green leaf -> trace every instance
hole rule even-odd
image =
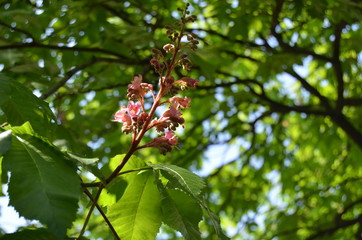
[[[56,121],[54,115],[49,107],[48,103],[42,100],[37,97],[28,89],[21,84],[14,80],[12,80],[5,76],[0,74],[0,87],[4,87],[4,90],[0,90],[0,105],[2,109],[6,116],[7,120],[11,125],[15,126],[19,126],[28,121],[29,121],[37,133],[38,132],[40,135],[52,137],[52,121]]]
[[[114,156],[109,162],[109,163],[102,168],[102,173],[103,171],[104,175],[110,175],[117,167],[123,160],[125,156],[125,154],[121,154]],[[147,166],[147,165],[142,159],[135,156],[131,156],[127,163],[122,170],[123,172],[126,171],[142,168]]]
[[[176,189],[180,189],[189,194],[198,200],[200,194],[202,190],[205,186],[205,183],[203,179],[197,175],[188,170],[174,165],[160,164],[149,164],[153,169],[157,169],[161,171],[162,175],[169,180],[168,187]]]
[[[9,184],[9,189],[10,205],[14,206],[20,215],[28,219],[36,219],[47,225],[49,229],[56,237],[60,239],[64,238],[67,229],[75,219],[78,206],[78,200],[81,193],[80,181],[75,168],[69,165],[69,162],[61,152],[56,150],[53,146],[39,138],[29,134],[22,134],[14,135],[20,133],[31,132],[28,123],[22,127],[14,128],[12,142],[12,146],[8,152],[4,155],[3,164],[3,170],[11,172]]]
[[[221,228],[219,219],[217,215],[215,215],[200,196],[202,190],[205,186],[205,182],[202,178],[186,169],[174,165],[160,164],[150,164],[151,167],[156,170],[160,170],[163,176],[169,180],[167,187],[173,189],[179,189],[187,193],[191,196],[198,202],[200,206],[204,208],[207,214],[208,214],[216,232],[220,239],[225,240],[229,238],[224,235]]]
[[[27,229],[19,232],[16,232],[11,234],[7,234],[1,237],[0,236],[0,240],[25,240],[23,239],[30,240],[55,240],[57,239],[53,234],[49,232],[45,229],[35,229],[33,230]]]
[[[109,219],[122,240],[135,240],[154,239],[161,225],[162,220],[162,216],[159,193],[154,182],[155,178],[152,172],[146,171],[136,175],[131,183],[130,183],[121,199],[114,205],[108,208],[108,213]]]
[[[4,155],[7,152],[11,146],[11,130],[7,130],[7,131],[0,133],[0,156]]]
[[[8,131],[1,132],[0,135],[0,184],[3,183],[7,183],[8,179],[7,174],[2,174],[2,162],[3,158],[2,156],[10,149],[11,145],[11,130],[6,130]],[[1,188],[0,191],[0,196],[4,196],[4,195]]]
[[[135,156],[132,156],[127,163],[121,172],[125,172],[135,170],[135,172],[131,173],[123,174],[114,179],[111,183],[106,186],[106,189],[103,190],[99,198],[98,203],[102,206],[110,206],[116,203],[122,196],[126,188],[128,183],[132,182],[134,178],[140,170],[147,166],[145,162],[141,159]],[[102,171],[103,175],[108,176],[111,174],[122,161],[125,155],[126,154],[120,154],[112,158],[107,164],[102,167]]]
[[[201,206],[203,207],[210,219],[212,224],[214,227],[215,231],[218,236],[220,240],[228,240],[231,239],[227,237],[223,232],[221,228],[220,221],[219,217],[214,213],[211,210],[204,202],[200,202]]]
[[[3,158],[4,157],[0,156],[0,185],[1,187],[2,183],[7,183],[8,179],[6,172],[5,174],[2,174],[2,166]],[[0,196],[5,196],[5,194],[3,192],[2,186],[0,189]]]
[[[99,160],[99,158],[87,158],[81,157],[69,152],[67,152],[67,154],[71,160],[72,160],[76,163],[77,163],[87,170],[93,174],[105,184],[105,178],[100,169],[98,168],[97,163]]]
[[[202,218],[202,212],[200,207],[194,199],[188,195],[181,191],[173,190],[167,190],[159,180],[157,186],[160,192],[161,196],[161,202],[163,217],[163,221],[168,225],[176,230],[180,231],[186,240],[193,240],[202,239],[199,231],[198,224]]]
[[[1,74],[0,75],[0,107],[6,102],[11,92],[9,84],[9,80],[5,75]]]
[[[98,200],[98,204],[101,206],[105,207],[110,206],[114,204],[121,198],[124,193],[127,186],[127,181],[121,178],[115,178],[112,182],[107,185],[107,186],[102,192]]]

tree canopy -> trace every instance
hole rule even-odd
[[[138,189],[140,208],[143,214],[155,216],[178,208],[182,221],[173,221],[173,215],[163,221],[158,239],[182,239],[177,230],[187,239],[220,239],[223,235],[213,222],[220,218],[222,231],[231,239],[362,239],[362,189],[362,118],[362,2],[355,0],[296,0],[244,1],[192,0],[189,10],[198,20],[185,26],[187,31],[197,36],[199,47],[196,51],[186,50],[193,65],[190,71],[175,68],[174,77],[178,79],[186,75],[199,81],[197,88],[187,91],[192,107],[183,112],[185,129],[178,131],[180,146],[164,156],[152,148],[141,149],[123,170],[144,169],[138,174],[131,174],[106,188],[115,195],[102,194],[98,202],[100,206],[108,209],[117,232],[124,220],[120,212],[124,204],[132,213],[134,194],[130,189]],[[112,122],[112,115],[127,102],[127,88],[134,76],[142,74],[144,81],[156,86],[159,78],[150,64],[153,48],[161,49],[168,42],[165,26],[173,24],[180,15],[177,9],[186,6],[183,1],[152,0],[148,1],[132,0],[56,1],[15,0],[0,2],[0,157],[3,161],[1,181],[9,185],[10,203],[26,218],[40,220],[53,234],[66,229],[69,237],[79,231],[86,217],[89,200],[85,194],[81,195],[80,180],[89,182],[95,178],[91,172],[102,181],[100,171],[109,174],[129,148],[132,137],[122,133],[120,125]],[[92,239],[114,239],[111,230],[104,226],[102,215],[92,214],[85,237]],[[135,236],[159,220],[149,222],[141,219],[142,228],[131,239],[143,239]],[[27,204],[29,199],[40,200],[33,206],[40,213],[35,216]],[[146,207],[153,202],[160,205],[160,212],[154,213]],[[21,235],[4,235],[1,239],[22,239]],[[143,168],[151,168],[162,177],[158,178]],[[24,162],[18,155],[31,157],[32,162]],[[202,175],[206,184],[198,177],[181,167]],[[151,141],[156,135],[145,135],[145,142]],[[181,230],[180,223],[186,224],[187,234]],[[168,187],[161,182],[166,180],[175,185]],[[72,210],[72,214],[64,214],[63,208]],[[87,190],[92,199],[97,192]],[[203,218],[198,229],[191,229]],[[39,236],[49,234],[44,230],[40,230]],[[198,197],[203,190],[205,201]],[[201,213],[211,211],[208,218]],[[54,215],[60,220],[52,223]],[[151,191],[159,191],[157,198]],[[25,195],[28,188],[35,190]]]

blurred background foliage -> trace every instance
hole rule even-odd
[[[192,100],[192,108],[184,112],[185,128],[179,132],[181,147],[163,157],[154,148],[139,151],[138,156],[152,162],[165,162],[188,168],[202,175],[207,181],[207,196],[213,210],[220,215],[222,225],[231,239],[362,239],[362,125],[362,28],[362,2],[357,0],[256,0],[191,0],[191,12],[198,16],[198,21],[188,26],[190,31],[200,36],[200,49],[190,54],[194,67],[187,73],[180,69],[175,72],[179,76],[186,75],[200,80],[198,88],[186,93]],[[6,110],[22,112],[22,118],[11,118],[0,111],[0,121],[18,125],[30,120],[36,132],[49,138],[58,146],[83,156],[101,158],[100,166],[117,154],[125,153],[131,141],[130,137],[121,133],[119,125],[110,121],[121,104],[125,104],[127,86],[134,75],[142,74],[147,82],[157,84],[157,77],[149,63],[152,48],[160,48],[168,42],[163,26],[173,24],[178,13],[176,9],[185,5],[183,1],[152,0],[148,1],[133,0],[129,1],[105,0],[79,1],[67,0],[15,0],[0,2],[0,70],[3,75],[33,91],[35,95],[47,101],[57,117],[55,122],[46,125],[37,119],[29,119],[28,110],[39,111],[39,116],[46,118],[47,114],[23,101],[20,108]],[[112,239],[106,227],[100,224],[102,219],[98,216],[91,219],[89,227],[92,239]],[[205,239],[216,239],[209,223],[202,222],[202,234]],[[166,225],[158,239],[180,239]],[[21,96],[14,96],[14,101],[22,101]],[[85,198],[82,204],[88,205]]]

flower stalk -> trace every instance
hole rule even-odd
[[[159,75],[159,90],[156,94],[153,89],[153,85],[143,82],[143,75],[138,75],[133,78],[127,89],[127,96],[129,101],[127,106],[121,106],[119,110],[114,114],[114,122],[122,123],[122,132],[126,134],[132,134],[132,141],[129,149],[124,157],[117,167],[106,179],[104,184],[101,182],[96,185],[92,184],[82,184],[86,187],[92,187],[97,186],[98,190],[95,197],[91,199],[93,203],[80,233],[79,238],[83,235],[92,212],[97,205],[97,201],[103,189],[113,180],[117,177],[130,158],[137,150],[150,147],[158,148],[161,154],[165,154],[173,150],[171,149],[178,144],[178,139],[175,133],[176,128],[183,125],[185,120],[181,116],[181,109],[189,108],[191,99],[176,96],[179,92],[187,89],[190,87],[196,87],[198,80],[186,77],[183,77],[176,81],[172,74],[175,67],[179,65],[185,70],[189,70],[192,65],[191,61],[187,58],[187,53],[181,53],[184,48],[197,49],[198,42],[195,38],[194,34],[185,32],[185,24],[196,21],[196,16],[190,14],[188,10],[189,3],[184,10],[178,9],[181,16],[181,21],[176,23],[176,27],[166,26],[167,31],[166,33],[171,43],[167,43],[162,50],[156,49],[152,49],[152,58],[149,63],[154,67],[155,72]],[[155,129],[160,136],[143,145],[139,146],[144,135],[151,129]],[[151,107],[147,113],[145,106],[145,95],[151,93],[153,102]],[[162,105],[168,105],[168,109],[159,118],[155,117],[156,109]],[[170,95],[169,99],[161,101],[166,95]],[[185,43],[182,41],[185,36],[187,40]]]

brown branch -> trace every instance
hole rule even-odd
[[[309,92],[318,97],[321,103],[326,109],[326,111],[324,111],[324,115],[326,115],[330,116],[333,121],[347,133],[360,148],[362,148],[362,135],[349,121],[338,109],[333,109],[329,103],[329,102],[328,98],[327,98],[322,95],[303,78],[300,76],[295,72],[291,70],[289,70],[285,72],[287,72],[301,82],[302,86],[309,91]]]
[[[120,87],[125,87],[129,85],[129,83],[119,83],[117,84],[109,85],[98,88],[90,89],[83,89],[75,90],[74,92],[62,94],[58,95],[56,99],[58,99],[58,100],[68,96],[72,96],[80,94],[83,94],[91,92],[99,92],[105,90],[114,89]]]
[[[80,71],[98,62],[121,63],[119,64],[131,64],[131,63],[122,59],[107,58],[97,57],[92,57],[89,61],[85,63],[74,68],[66,73],[64,78],[50,89],[46,92],[39,98],[43,99],[47,98],[54,93],[61,87],[65,85],[68,80],[75,74],[79,71]],[[97,89],[93,89],[88,91],[80,91],[77,93],[84,93],[92,91],[101,91],[106,89],[110,89],[115,87],[124,86],[128,84],[120,83],[122,84],[117,84]],[[148,60],[143,60],[139,62],[142,63],[140,62],[145,62]],[[73,95],[75,94],[67,94],[69,95]]]
[[[114,236],[116,240],[120,240],[120,238],[117,233],[113,226],[106,215],[102,209],[97,203],[90,192],[89,191],[86,187],[83,187],[83,190],[84,192],[93,203],[95,203],[95,205],[97,209],[100,213],[110,229]]]
[[[341,36],[342,30],[345,26],[345,23],[341,23],[337,24],[336,28],[334,33],[335,39],[333,43],[333,60],[332,62],[337,81],[337,100],[336,111],[341,112],[343,108],[344,104],[343,105],[344,99],[344,87],[343,72],[341,63],[340,58],[340,52]]]
[[[96,195],[92,201],[92,204],[87,215],[82,228],[77,239],[80,240],[82,237],[86,229],[86,228],[91,216],[94,209],[97,204],[97,202],[104,187],[101,185],[98,190],[96,194]]]
[[[231,39],[226,35],[220,33],[216,31],[209,29],[198,28],[194,28],[192,29],[188,29],[188,31],[192,32],[197,31],[201,31],[205,32],[209,35],[214,35],[219,37],[224,40],[226,40],[230,42],[239,43],[237,44],[244,45],[250,47],[260,47],[258,48],[264,47],[264,45],[260,45],[253,42],[240,40],[238,39]]]
[[[306,239],[308,240],[318,239],[325,236],[329,236],[333,234],[340,229],[346,228],[354,225],[362,221],[362,215],[359,215],[357,218],[349,220],[343,220],[339,222],[339,223],[332,227],[319,231],[311,236]]]
[[[114,8],[104,3],[103,3],[99,5],[109,12],[115,16],[119,17],[122,20],[132,26],[135,26],[136,24],[130,20],[130,18],[127,13],[120,10],[121,11],[118,11]]]
[[[342,220],[342,216],[349,210],[355,206],[359,204],[362,204],[362,198],[359,199],[351,203],[342,209],[344,210],[338,214],[335,219],[336,222],[340,222]]]
[[[264,86],[255,79],[241,79],[231,75],[227,73],[220,73],[229,76],[235,79],[234,81],[230,82],[225,82],[217,84],[205,86],[198,86],[198,89],[214,89],[218,87],[227,87],[238,84],[245,85],[250,91],[254,95],[268,104],[272,111],[282,113],[286,113],[294,111],[295,112],[310,114],[316,115],[327,116],[329,115],[329,112],[323,109],[318,106],[308,105],[295,105],[289,106],[282,103],[276,101],[268,97],[264,88]],[[262,93],[259,93],[253,89],[252,85],[256,85],[260,87]]]
[[[96,58],[92,58],[86,62],[85,63],[74,68],[66,73],[64,78],[47,91],[40,96],[40,99],[45,99],[47,98],[54,93],[61,87],[65,85],[68,80],[75,74],[79,71],[80,71],[92,65],[96,62]]]
[[[240,159],[240,156],[247,156],[248,160],[252,154],[256,152],[257,148],[255,148],[256,137],[255,126],[255,125],[257,122],[265,117],[270,116],[270,114],[273,112],[267,111],[262,114],[252,122],[250,123],[252,138],[250,142],[250,147],[249,147],[245,150],[236,158],[227,163],[222,165],[215,170],[214,171],[214,172],[209,175],[208,178],[211,178],[217,176],[221,172],[223,168],[229,165],[234,163]]]
[[[334,61],[330,58],[326,56],[317,53],[311,50],[305,48],[299,47],[296,45],[292,46],[284,42],[282,34],[276,31],[276,27],[280,24],[279,19],[279,15],[281,12],[283,7],[284,1],[285,0],[275,0],[276,4],[275,8],[272,15],[272,20],[270,29],[272,34],[276,39],[280,47],[284,49],[285,51],[297,54],[309,55],[315,58],[316,59],[321,60],[327,62],[332,62]],[[266,47],[270,48],[272,47],[268,46]]]
[[[288,70],[285,71],[285,72],[292,76],[301,83],[302,86],[310,93],[318,98],[323,106],[327,109],[330,110],[332,109],[329,103],[329,99],[322,95],[316,88],[309,84],[309,82],[294,71],[295,70],[290,69]]]
[[[362,98],[355,98],[351,97],[353,98],[345,98],[343,104],[346,106],[361,106],[362,104]]]
[[[27,31],[24,30],[16,27],[12,27],[12,26],[6,23],[1,20],[0,21],[0,25],[4,26],[10,29],[11,30],[24,34],[30,38],[34,41],[36,41],[36,40],[32,34]]]
[[[128,173],[137,172],[145,170],[152,170],[152,167],[144,167],[142,168],[134,169],[121,172],[119,172],[117,176],[123,175]],[[102,182],[95,182],[91,183],[81,183],[82,187],[98,187],[102,185]]]
[[[343,114],[339,113],[333,113],[331,114],[330,115],[331,119],[340,127],[341,127],[348,136],[351,137],[354,142],[362,149],[362,135],[357,128],[354,127],[352,123],[350,123],[348,119]]]
[[[248,56],[236,53],[235,51],[225,50],[222,51],[236,58],[238,58],[247,59],[253,62],[260,63],[261,61],[255,58]]]
[[[50,45],[34,42],[30,43],[20,43],[0,46],[0,50],[11,49],[15,49],[34,48],[38,48],[51,49],[60,50],[75,51],[90,52],[97,53],[101,53],[118,57],[119,58],[124,60],[122,61],[127,61],[131,64],[136,64],[140,62],[138,60],[130,59],[125,56],[110,50],[109,50],[98,48],[85,47],[77,46],[70,47],[66,46],[54,45]]]

